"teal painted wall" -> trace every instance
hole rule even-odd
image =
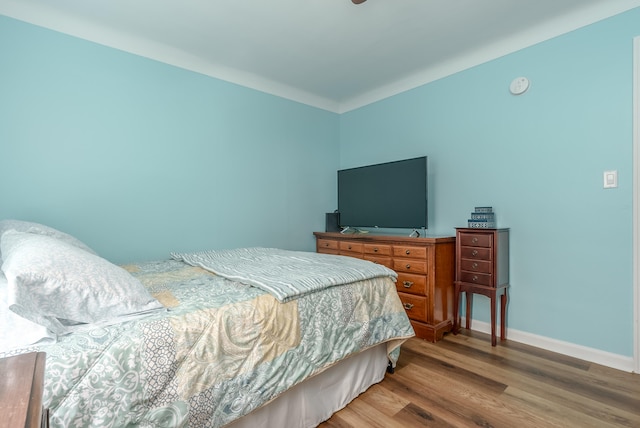
[[[250,246],[269,246],[307,250],[316,249],[312,231],[324,229],[324,212],[335,210],[335,175],[338,159],[338,115],[324,111],[0,16],[0,196],[0,218],[15,218],[42,222],[77,236],[107,258],[117,262],[165,258],[173,251]]]
[[[430,234],[452,234],[455,227],[464,226],[474,206],[494,206],[499,226],[511,228],[511,282],[508,327],[623,355],[633,356],[632,207],[632,83],[633,37],[640,35],[640,8],[345,114],[340,117],[340,168],[423,155],[429,156]],[[527,76],[532,82],[529,92],[517,97],[508,92],[509,83],[517,76]],[[489,321],[488,298],[474,297],[474,319]],[[604,170],[619,170],[619,188],[603,189]]]
[[[0,16],[0,218],[18,218],[43,222],[78,236],[110,260],[121,262],[167,257],[169,251],[258,245],[311,250],[314,244],[311,231],[324,229],[324,213],[336,208],[335,169],[424,155],[429,155],[430,234],[452,234],[455,226],[463,226],[475,205],[493,205],[500,225],[511,228],[511,296],[508,327],[630,357],[633,353],[632,216],[632,38],[640,34],[640,9],[631,11],[343,115],[337,115],[9,19]],[[509,81],[522,74],[532,79],[532,88],[519,98],[508,94]],[[602,189],[602,171],[618,169],[619,189]],[[488,321],[488,304],[478,296],[473,317]]]

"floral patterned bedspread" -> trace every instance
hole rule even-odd
[[[284,303],[256,288],[219,277],[202,269],[172,259],[126,266],[169,310],[143,319],[61,337],[57,344],[20,350],[26,352],[41,350],[47,352],[44,405],[50,409],[51,427],[217,427],[225,425],[261,406],[289,388],[352,354],[386,341],[390,360],[395,363],[401,342],[414,335],[391,278],[377,278],[331,288]]]

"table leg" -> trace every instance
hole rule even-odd
[[[506,340],[506,309],[508,298],[507,291],[506,287],[501,296],[501,340]]]
[[[496,311],[496,294],[495,289],[491,294],[490,298],[491,300],[491,342],[492,346],[496,346]]]
[[[452,328],[453,334],[458,334],[460,327],[460,313],[459,309],[460,303],[460,285],[457,283],[455,283],[454,288],[454,309],[453,330]]]
[[[466,307],[466,329],[469,330],[472,316],[471,311],[472,313],[472,293],[468,291],[466,293],[465,291]]]

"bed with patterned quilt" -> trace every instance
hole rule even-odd
[[[12,220],[0,221],[0,256],[3,264],[0,279],[0,315],[3,324],[0,357],[36,351],[46,352],[44,404],[49,410],[51,427],[126,427],[315,426],[374,383],[381,381],[388,365],[395,366],[402,342],[414,334],[395,290],[395,273],[380,265],[348,257],[264,248],[247,248],[171,254],[166,259],[119,266],[111,264],[74,237],[43,225]]]

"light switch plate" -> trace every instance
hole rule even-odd
[[[604,188],[617,188],[618,186],[618,177],[617,170],[613,170],[611,171],[604,171],[603,176],[603,182]]]

